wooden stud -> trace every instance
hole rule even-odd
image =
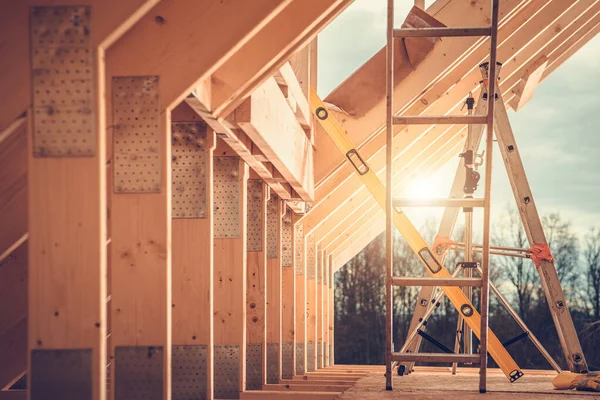
[[[334,291],[335,287],[334,272],[334,267],[333,256],[330,254],[328,257],[330,286],[329,287],[329,312],[330,316],[329,323],[329,361],[328,366],[332,366],[335,365],[335,350],[334,330],[335,322],[335,302]]]
[[[247,248],[246,244],[247,231],[247,190],[248,166],[222,140],[218,140],[217,148],[215,152],[214,181],[215,192],[214,207],[215,216],[214,227],[214,339],[215,346],[214,361],[214,398],[232,397],[239,398],[239,392],[245,391],[246,347],[246,306]]]
[[[286,206],[282,206],[282,212],[284,213],[282,217],[281,240],[282,285],[282,359],[282,379],[290,379],[294,372],[294,366],[296,362],[297,353],[294,344],[297,336],[296,325],[297,309],[295,308],[297,292],[294,270],[293,255],[294,231],[292,211]]]
[[[317,257],[317,250],[314,235],[306,235],[304,241],[306,248],[305,252],[306,256],[305,263],[306,285],[306,372],[314,372],[316,368],[316,361],[317,323],[317,283],[316,279]]]
[[[205,211],[193,218],[173,216],[172,227],[173,252],[172,257],[172,301],[173,383],[173,397],[179,397],[186,394],[212,399],[213,395],[213,246],[213,213],[210,207],[213,202],[213,154],[216,144],[216,136],[185,103],[181,103],[172,113],[173,148],[172,157],[173,170],[188,168],[198,171],[197,175],[181,177],[190,179],[188,187],[174,178],[173,208],[178,211],[182,209],[176,203],[182,201],[179,197],[194,198],[201,201],[198,197],[204,196]],[[197,374],[206,381],[191,387],[187,382],[188,375]],[[186,150],[186,145],[192,146],[191,150]],[[191,136],[181,135],[187,131]],[[194,363],[189,363],[187,359],[193,359]]]
[[[324,286],[323,281],[324,261],[324,254],[319,244],[318,243],[316,253],[317,257],[316,270],[316,312],[316,331],[317,329],[316,338],[316,361],[315,370],[322,369],[323,367],[323,356],[324,352],[323,345],[324,341],[323,328],[324,315],[323,311],[323,292]]]
[[[281,250],[282,242],[281,238],[282,226],[282,214],[283,204],[280,198],[275,195],[271,195],[267,205],[267,323],[267,384],[273,384],[278,383],[281,378],[282,372],[281,358],[282,342],[282,277]]]
[[[296,360],[294,368],[294,375],[303,375],[306,371],[306,290],[305,267],[305,252],[303,226],[297,222],[294,226],[294,266],[295,274],[294,278],[296,287],[295,295],[295,303],[293,306],[296,311],[295,323],[296,327],[295,344]],[[298,217],[293,218],[297,221]]]
[[[330,309],[329,305],[330,301],[329,297],[330,277],[330,265],[329,254],[323,250],[323,269],[322,274],[323,278],[323,288],[322,292],[323,302],[323,362],[323,368],[329,367],[329,349],[330,337],[329,333],[330,315]]]
[[[266,312],[267,276],[267,212],[268,188],[261,179],[250,179],[248,183],[247,206],[247,291],[246,295],[247,331],[246,374],[246,390],[260,390],[266,382],[267,374],[267,344],[266,329],[267,317]]]

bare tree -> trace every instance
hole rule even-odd
[[[591,228],[585,236],[584,249],[583,251],[587,269],[587,276],[588,296],[592,306],[594,319],[600,319],[600,231],[596,228]]]
[[[580,261],[579,257],[578,240],[576,236],[571,230],[570,222],[563,220],[559,213],[550,213],[542,217],[542,222],[548,243],[555,260],[554,264],[560,281],[564,291],[567,293],[567,297],[574,298],[577,294],[581,276],[582,270],[578,265]]]

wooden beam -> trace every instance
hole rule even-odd
[[[267,391],[295,392],[299,391],[306,392],[320,391],[333,392],[341,392],[349,389],[353,386],[349,384],[347,385],[325,385],[313,384],[309,385],[301,384],[277,384],[275,385],[267,385],[263,386],[262,390]]]
[[[39,0],[13,1],[5,0],[2,7],[3,11],[0,17],[0,37],[12,39],[3,42],[2,47],[3,56],[0,62],[0,91],[6,95],[11,100],[4,102],[0,112],[0,132],[5,130],[11,123],[29,111],[31,103],[31,76],[29,68],[31,53],[29,35],[29,6],[53,6],[57,2],[50,0]],[[92,35],[99,51],[104,51],[152,7],[157,4],[160,0],[87,0],[83,1],[65,0],[59,3],[64,6],[79,6],[86,5],[92,7],[94,23]]]
[[[215,151],[214,178],[215,195],[214,204],[215,213],[214,240],[214,341],[215,345],[214,364],[215,371],[214,380],[214,398],[239,398],[239,393],[245,390],[246,368],[246,317],[247,247],[247,190],[248,166],[220,139]],[[237,364],[237,369],[228,367]]]
[[[233,57],[214,73],[212,81],[212,103],[209,108],[215,116],[226,117],[240,104],[243,99],[268,78],[298,50],[311,40],[326,25],[346,7],[352,2],[347,0],[295,0],[287,3],[287,7],[274,19],[269,23]]]
[[[309,84],[309,72],[308,55],[300,60],[296,59],[296,65],[293,66],[294,58],[282,65],[274,77],[284,82],[288,91],[288,96],[294,99],[296,106],[295,114],[298,121],[304,129],[308,129],[311,124],[311,116],[308,98],[310,92],[306,90]],[[305,48],[296,53],[296,55],[308,53],[310,42]]]
[[[260,149],[283,177],[305,201],[312,201],[314,196],[314,185],[312,168],[313,164],[313,149],[304,131],[287,102],[275,80],[271,78],[255,90],[252,94],[234,114],[232,121],[238,125]],[[282,134],[287,140],[281,140]]]
[[[276,195],[272,195],[267,204],[267,384],[273,384],[278,383],[281,378],[282,372],[282,304],[283,300],[282,295],[282,212],[284,205],[280,198]]]
[[[284,213],[282,217],[281,240],[282,289],[282,303],[281,307],[282,313],[282,379],[290,379],[294,373],[294,368],[298,355],[294,344],[298,336],[297,325],[296,319],[299,312],[296,308],[297,297],[298,295],[294,270],[294,260],[293,262],[295,236],[292,211],[286,206],[282,206],[282,212]]]
[[[329,350],[330,338],[329,334],[330,314],[329,298],[330,276],[330,269],[329,254],[323,250],[323,270],[322,274],[323,278],[323,289],[322,293],[323,299],[323,360],[323,369],[327,368],[329,364]]]
[[[306,260],[305,261],[306,288],[306,371],[311,372],[315,371],[316,367],[317,349],[316,351],[317,337],[317,283],[316,279],[317,259],[317,250],[314,235],[305,235],[304,240]]]
[[[323,288],[324,254],[319,244],[317,244],[316,253],[317,260],[316,267],[316,322],[316,343],[315,341],[316,349],[316,361],[315,370],[319,370],[323,368],[323,360],[324,350],[323,345],[324,343],[323,326],[324,315],[323,310]]]
[[[252,179],[248,181],[247,206],[247,280],[246,309],[247,319],[246,386],[246,390],[260,390],[267,381],[267,338],[266,331],[267,317],[266,313],[267,303],[267,212],[268,188],[261,179]]]
[[[514,96],[510,103],[511,108],[516,111],[519,111],[532,97],[536,88],[540,81],[548,62],[548,58],[542,54],[534,63],[530,70],[526,70],[525,74],[518,83],[516,88],[513,90]]]
[[[334,347],[335,341],[334,333],[335,319],[335,305],[334,290],[336,286],[334,278],[334,271],[333,256],[330,254],[328,254],[328,263],[329,269],[328,269],[330,285],[329,288],[329,323],[328,327],[329,333],[329,358],[328,367],[334,366],[335,354]]]
[[[213,234],[214,213],[211,206],[213,202],[213,154],[216,144],[216,136],[187,104],[182,103],[172,112],[172,147],[171,151],[173,192],[172,197],[172,337],[173,346],[172,363],[172,397],[179,397],[184,393],[189,393],[189,377],[192,373],[202,377],[207,381],[197,385],[195,395],[209,399],[213,397]],[[190,359],[194,360],[193,364],[188,363]]]
[[[293,375],[303,375],[306,371],[306,289],[305,260],[306,256],[304,242],[304,235],[301,224],[295,223],[294,228],[293,255],[294,275],[292,278],[295,282],[295,303],[291,306],[296,310],[295,319],[295,358],[294,371]],[[299,216],[295,216],[294,222],[298,221]],[[291,379],[291,376],[289,376],[284,379]]]
[[[243,393],[241,398],[248,400],[276,399],[311,400],[333,400],[339,398],[342,392],[293,392],[281,391],[283,392],[275,391],[252,391]]]

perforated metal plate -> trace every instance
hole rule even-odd
[[[320,249],[320,245],[321,244],[317,245],[316,260],[316,279],[318,284],[322,284],[322,268],[323,258]]]
[[[306,202],[305,205],[305,214],[310,212],[310,209],[311,211],[314,205],[314,203],[310,202]]]
[[[248,180],[247,189],[247,252],[258,252],[263,251],[263,184],[262,180]]]
[[[280,362],[279,343],[267,343],[267,384],[278,384],[280,376]]]
[[[238,399],[240,391],[240,361],[239,346],[233,346],[219,345],[214,347],[214,397],[217,399]]]
[[[282,249],[282,267],[289,267],[293,266],[293,260],[292,237],[292,231],[293,227],[292,222],[291,212],[289,212],[284,215],[282,222],[282,235],[281,239],[282,241],[281,245]]]
[[[172,400],[204,400],[208,398],[207,393],[207,347],[203,345],[186,346],[184,345],[172,345]]]
[[[92,349],[62,349],[60,350],[31,350],[31,357],[30,386],[32,400],[91,400],[93,396],[92,389]]]
[[[114,77],[112,82],[113,116],[114,187],[115,193],[137,193],[160,192],[161,178],[161,145],[159,89],[159,78],[155,76],[136,76],[134,77]]]
[[[334,356],[333,349],[333,345],[331,344],[329,344],[329,362],[328,366],[334,365],[334,359],[333,354]]]
[[[314,372],[315,370],[315,343],[313,342],[307,342],[306,345],[306,368],[307,372]]]
[[[279,233],[278,229],[279,209],[278,205],[279,201],[279,197],[272,195],[267,204],[267,258],[271,259],[275,259],[279,256],[278,241]]]
[[[241,234],[240,230],[241,224],[239,211],[240,197],[239,172],[239,157],[214,157],[214,238],[239,238]]]
[[[294,366],[293,357],[293,349],[294,343],[282,343],[281,353],[282,359],[282,379],[292,379]]]
[[[307,279],[315,279],[316,265],[315,246],[314,235],[311,234],[306,237],[306,258],[307,256],[306,263],[306,275]]]
[[[261,390],[263,383],[263,361],[262,344],[247,344],[246,349],[246,390]]]
[[[172,218],[207,218],[207,195],[206,190],[207,176],[206,128],[206,124],[199,122],[175,122],[171,123],[172,135]]]
[[[33,113],[33,155],[39,157],[66,156],[92,156],[96,154],[97,138],[95,103],[94,66],[94,55],[91,38],[91,7],[81,6],[54,6],[50,7],[30,7],[31,73]]]
[[[318,342],[316,345],[317,347],[317,369],[319,369],[323,368],[323,360],[322,347],[322,343]]]
[[[303,263],[304,255],[304,240],[303,225],[298,223],[295,227],[294,243],[295,269],[295,274],[304,274],[304,261]]]
[[[131,400],[161,400],[163,396],[163,347],[128,346],[126,347],[116,347],[115,352],[115,399],[120,400],[124,399]]]
[[[296,355],[295,364],[296,375],[304,375],[305,371],[305,348],[304,343],[297,343],[295,344],[296,348]]]

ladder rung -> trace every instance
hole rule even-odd
[[[392,285],[397,286],[461,286],[459,287],[481,286],[481,278],[440,278],[418,277],[392,277]]]
[[[396,126],[400,124],[407,125],[411,124],[418,125],[445,124],[487,124],[487,116],[473,115],[457,115],[453,116],[443,115],[439,116],[396,116],[393,118],[393,122]]]
[[[392,361],[403,362],[432,362],[465,363],[479,363],[481,357],[477,354],[459,354],[437,353],[392,353]]]
[[[393,206],[402,208],[405,207],[484,207],[484,199],[480,198],[454,199],[421,199],[399,198],[393,198]]]
[[[394,29],[394,38],[411,37],[449,37],[472,36],[491,36],[491,27],[487,27],[443,27],[421,28],[412,28]]]

